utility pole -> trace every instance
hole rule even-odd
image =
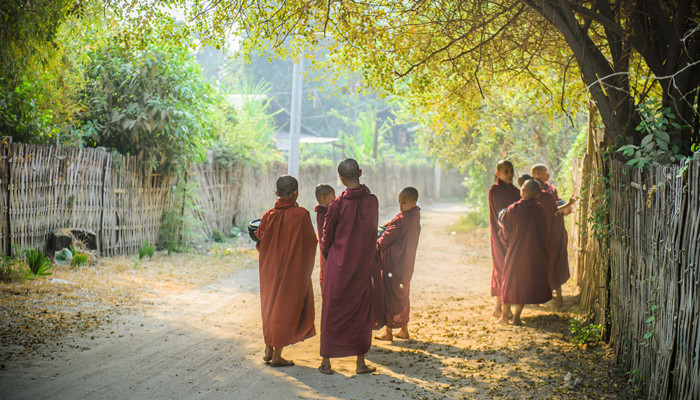
[[[303,60],[303,54],[299,57],[299,61],[294,63],[293,70],[292,93],[292,97],[290,117],[289,151],[288,168],[288,174],[299,179],[299,151],[301,120],[302,94]]]

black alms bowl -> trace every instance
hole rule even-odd
[[[259,228],[260,220],[261,219],[255,219],[250,222],[248,226],[248,230],[250,238],[256,243],[260,243],[260,241],[257,237],[254,232]]]

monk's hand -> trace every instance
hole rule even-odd
[[[378,242],[376,244],[376,250],[379,251],[380,251],[380,246]]]

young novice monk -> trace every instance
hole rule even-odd
[[[315,195],[318,203],[315,207],[318,236],[319,240],[322,238],[323,227],[327,210],[330,203],[335,197],[335,192],[332,186],[325,184],[317,184],[315,191]],[[321,290],[323,290],[323,280],[326,264],[326,260],[321,252],[320,257],[320,273],[319,278]]]
[[[520,194],[518,189],[512,184],[514,175],[513,165],[510,161],[502,160],[497,163],[496,182],[488,191],[490,221],[491,243],[491,249],[493,264],[491,288],[491,296],[495,296],[495,307],[493,313],[494,317],[500,317],[502,308],[500,294],[500,290],[505,258],[506,248],[499,238],[498,233],[500,229],[498,222],[498,216],[499,212],[520,199]]]
[[[387,224],[384,232],[377,242],[377,248],[380,254],[384,293],[384,302],[386,329],[385,335],[375,336],[380,340],[393,341],[392,329],[397,328],[401,329],[396,336],[403,339],[409,339],[408,326],[410,308],[409,299],[410,282],[414,269],[417,246],[421,229],[420,222],[420,208],[416,205],[418,197],[418,191],[412,187],[406,187],[400,193],[398,197],[400,212]]]
[[[326,216],[321,243],[321,252],[327,260],[322,293],[321,340],[320,353],[323,359],[318,371],[327,374],[333,373],[329,358],[356,356],[356,374],[371,373],[377,369],[366,365],[365,356],[371,347],[373,321],[372,314],[372,276],[375,263],[378,211],[378,200],[360,180],[362,171],[355,159],[346,159],[339,164],[338,173],[341,181],[347,188],[344,192],[330,203]]]
[[[551,217],[549,246],[550,262],[548,277],[551,286],[556,292],[555,304],[562,307],[563,301],[561,287],[570,277],[567,249],[568,243],[568,237],[563,216],[571,213],[571,204],[576,201],[573,199],[563,207],[558,207],[558,211],[555,216]],[[543,164],[534,164],[531,170],[533,179],[537,180],[541,185],[543,191],[551,195],[556,204],[560,199],[555,187],[548,183],[550,176],[547,166]]]
[[[311,283],[311,275],[314,263],[317,241],[308,211],[297,204],[298,184],[294,176],[284,175],[277,179],[276,186],[278,199],[274,208],[265,212],[255,233],[258,238],[260,290],[264,341],[266,345],[263,359],[274,367],[292,366],[295,362],[281,358],[283,348],[315,335],[314,319],[315,315],[313,289]]]
[[[502,218],[503,227],[499,233],[507,247],[501,293],[502,302],[501,323],[507,324],[511,303],[516,305],[513,320],[514,325],[522,325],[520,317],[524,304],[531,304],[544,303],[552,298],[551,290],[547,280],[547,229],[543,207],[537,203],[536,199],[541,190],[539,184],[533,180],[528,180],[523,185],[521,192],[522,199],[508,207]]]

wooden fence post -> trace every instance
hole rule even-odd
[[[12,256],[12,251],[11,247],[12,243],[10,224],[11,223],[10,212],[10,199],[9,184],[11,163],[9,158],[11,154],[12,137],[8,136],[4,136],[0,145],[0,154],[2,165],[2,182],[1,186],[2,192],[0,194],[4,203],[1,212],[4,213],[3,218],[3,227],[2,238],[5,242],[1,245],[6,256]]]

